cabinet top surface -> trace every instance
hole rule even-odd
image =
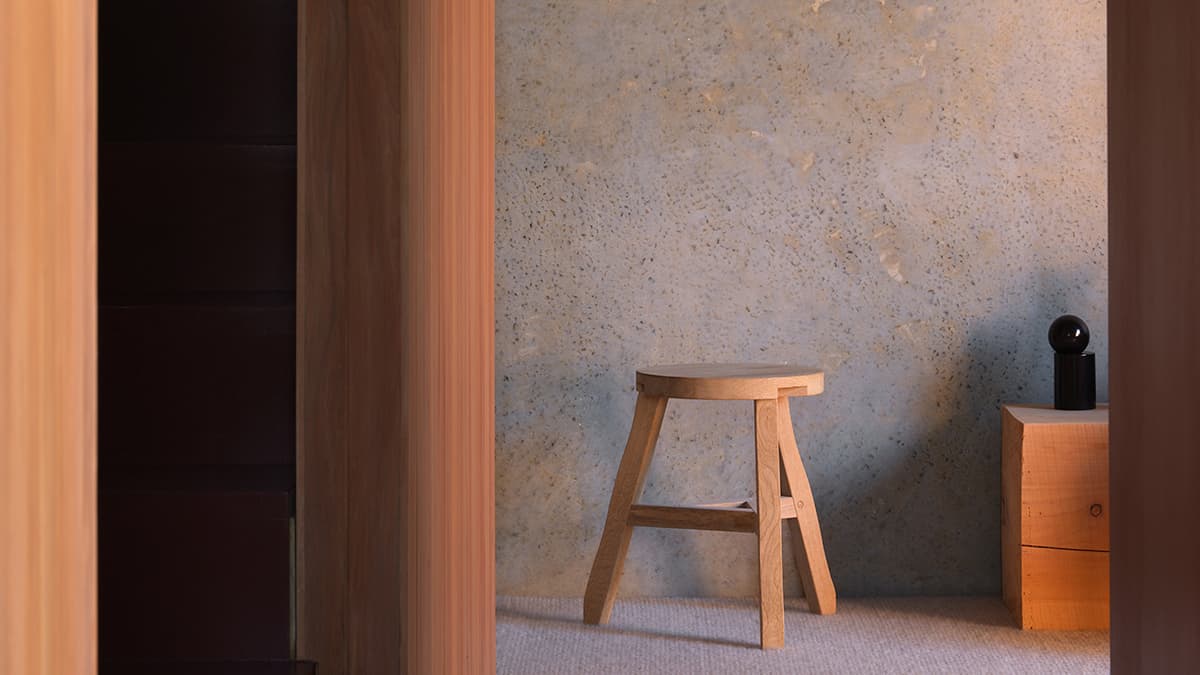
[[[1008,404],[1002,405],[1002,409],[1009,412],[1016,419],[1023,424],[1029,425],[1036,424],[1109,424],[1109,405],[1104,403],[1091,410],[1077,411],[1057,410],[1050,404]]]

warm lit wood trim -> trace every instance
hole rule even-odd
[[[94,0],[7,0],[0,4],[0,673],[47,675],[95,673],[97,657],[96,484],[96,10]]]

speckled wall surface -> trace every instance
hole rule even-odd
[[[1054,316],[1070,310],[1091,322],[1099,362],[1101,399],[1107,399],[1105,8],[1103,0],[909,2],[904,0],[697,1],[499,0],[497,12],[497,588],[501,594],[582,595],[634,404],[634,370],[639,364],[729,360],[786,361],[820,365],[828,372],[825,395],[794,401],[794,419],[818,504],[833,577],[843,595],[999,592],[999,512],[1000,402],[1051,400],[1051,355],[1044,332]],[[753,496],[752,403],[671,402],[644,501],[683,504]],[[640,529],[634,536],[621,590],[624,595],[754,596],[755,542],[751,535]],[[799,588],[789,564],[788,592]]]

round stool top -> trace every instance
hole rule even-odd
[[[781,396],[803,396],[820,394],[823,390],[824,378],[823,371],[815,368],[784,364],[731,363],[727,364],[688,364],[655,366],[639,369],[637,373],[637,388],[642,394],[674,398],[720,400],[757,400],[772,399]]]

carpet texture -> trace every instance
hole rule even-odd
[[[1035,632],[1016,629],[1000,599],[972,597],[841,599],[835,615],[822,617],[808,613],[801,599],[786,601],[786,648],[767,652],[758,649],[757,604],[748,600],[642,599],[618,600],[609,625],[587,626],[581,622],[582,602],[578,599],[501,597],[497,605],[497,669],[500,674],[536,675],[667,673],[1107,673],[1109,669],[1108,632]]]

